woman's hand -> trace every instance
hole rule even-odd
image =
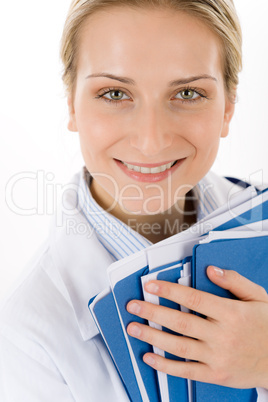
[[[179,357],[191,360],[190,362],[185,362],[170,360],[152,353],[145,354],[143,358],[146,363],[155,369],[172,375],[203,382],[207,382],[237,388],[252,388],[259,387],[268,388],[268,296],[265,289],[248,280],[234,271],[224,270],[210,266],[207,270],[208,276],[212,282],[228,290],[241,300],[235,300],[223,298],[177,284],[163,281],[152,281],[146,284],[145,288],[148,292],[175,302],[207,317],[203,318],[197,315],[185,313],[139,300],[133,300],[127,306],[127,310],[131,313],[168,328],[183,336],[174,335],[137,323],[130,323],[127,329],[128,334]]]

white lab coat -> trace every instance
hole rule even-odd
[[[105,273],[106,269],[114,260],[101,244],[94,233],[74,230],[79,227],[88,226],[86,219],[79,209],[76,196],[72,189],[65,193],[63,206],[58,211],[53,222],[49,238],[31,261],[27,271],[14,290],[5,301],[0,311],[0,402],[67,402],[71,401],[82,402],[123,402],[129,400],[119,377],[87,307],[89,299],[102,290],[108,285]],[[223,197],[222,203],[226,202],[226,181],[212,176],[217,182],[217,197]],[[263,397],[259,397],[258,402],[268,401],[268,392],[264,391]],[[74,189],[79,184],[80,173],[73,178]],[[68,225],[71,219],[72,225]]]

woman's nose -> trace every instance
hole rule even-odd
[[[168,112],[151,108],[149,109],[145,108],[138,113],[137,113],[133,122],[130,141],[132,146],[140,151],[144,155],[148,157],[157,155],[168,148],[172,145],[172,134],[171,123],[170,119],[167,115]]]

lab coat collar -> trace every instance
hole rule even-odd
[[[221,177],[210,171],[200,181],[192,190],[194,197],[198,220],[202,219],[223,205],[230,202],[231,198],[245,189],[241,186],[233,183],[229,180],[223,177]]]
[[[100,243],[87,221],[78,204],[77,191],[79,185],[81,173],[75,175],[67,190],[65,189],[63,197],[53,221],[50,233],[50,243],[51,255],[54,265],[57,269],[61,280],[61,285],[65,287],[64,291],[67,292],[69,300],[73,307],[82,338],[86,341],[99,333],[95,323],[88,308],[88,304],[89,300],[109,285],[107,280],[106,269],[113,261],[111,256]]]

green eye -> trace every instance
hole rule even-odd
[[[110,102],[116,104],[126,100],[131,100],[130,96],[129,96],[123,91],[119,89],[115,88],[106,88],[108,89],[103,89],[103,92],[98,94],[96,97],[96,99],[102,99],[108,102]]]
[[[185,90],[180,93],[182,98],[185,99],[193,99],[194,95],[195,95],[195,91],[188,89]]]
[[[122,91],[116,90],[111,91],[109,92],[110,96],[111,99],[116,100],[121,100],[123,98],[124,94]]]
[[[119,102],[125,100],[129,100],[130,98],[129,96],[125,94],[126,93],[118,89],[111,89],[104,92],[104,93],[97,96],[97,98],[103,98],[107,101],[113,102],[112,101],[117,102],[115,101]]]
[[[197,92],[193,89],[184,89],[176,94],[175,98],[186,101],[188,100],[191,101],[198,100],[198,98],[203,97],[200,93]]]

